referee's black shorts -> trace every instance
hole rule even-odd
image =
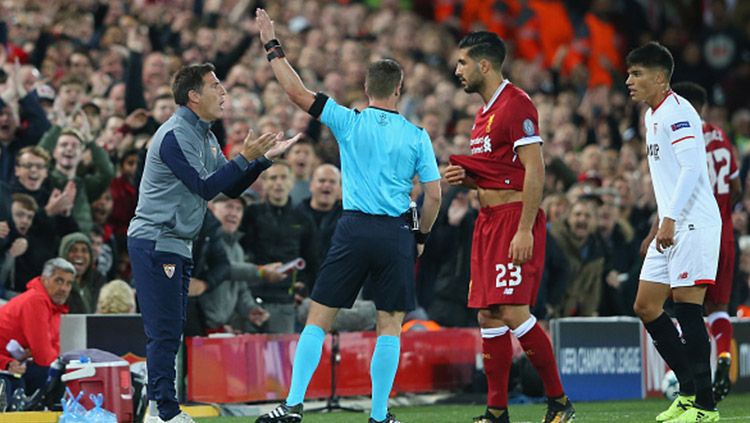
[[[351,308],[363,284],[367,279],[368,289],[379,311],[412,311],[415,307],[415,294],[414,277],[416,253],[415,239],[405,218],[401,217],[377,216],[354,211],[344,211],[336,226],[329,249],[313,288],[311,299],[328,307],[341,308]]]

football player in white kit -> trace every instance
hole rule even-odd
[[[657,422],[712,422],[720,420],[712,392],[710,365],[710,343],[703,319],[703,302],[707,286],[714,283],[718,262],[721,233],[721,218],[709,181],[701,118],[688,101],[670,90],[670,80],[674,65],[673,59],[667,48],[654,41],[630,52],[627,57],[628,75],[626,83],[633,101],[644,101],[649,107],[645,114],[646,144],[650,172],[657,202],[659,225],[656,237],[649,246],[643,265],[634,309],[653,339],[657,350],[677,376],[680,383],[680,394],[668,409],[656,417]],[[682,331],[681,337],[663,307],[664,301],[671,296],[675,303],[674,310]]]

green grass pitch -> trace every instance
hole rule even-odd
[[[669,406],[667,400],[657,399],[635,401],[585,402],[575,403],[577,414],[576,422],[607,423],[621,422],[646,423],[655,422],[654,417]],[[471,423],[473,416],[483,414],[483,405],[436,405],[435,406],[397,407],[391,410],[403,423]],[[730,394],[719,406],[721,421],[738,422],[750,422],[750,394]],[[331,414],[312,413],[305,416],[303,423],[367,423],[368,414],[364,414],[335,412]],[[541,422],[545,409],[544,405],[515,405],[510,407],[511,421],[515,423],[530,422]],[[241,417],[220,417],[214,418],[198,419],[199,423],[242,423],[254,422],[255,418]]]

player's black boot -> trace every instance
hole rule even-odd
[[[496,416],[487,409],[483,415],[479,416],[473,418],[473,423],[510,423],[508,412],[506,408],[500,416]]]
[[[390,413],[387,413],[386,418],[380,422],[376,420],[371,417],[368,419],[368,423],[402,423],[401,421],[397,420],[395,416]]]
[[[262,415],[256,419],[256,423],[298,423],[302,421],[303,411],[303,406],[301,403],[291,407],[287,405],[285,401],[268,413]]]
[[[567,397],[563,396],[562,398],[552,399],[548,399],[548,403],[547,412],[544,419],[543,418],[542,423],[564,423],[573,421],[575,418],[575,410],[571,402]]]

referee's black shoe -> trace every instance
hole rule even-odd
[[[285,401],[268,413],[262,415],[256,419],[256,423],[298,423],[302,421],[303,411],[303,406],[301,403],[291,407],[287,405]]]
[[[395,416],[390,413],[387,413],[385,420],[379,421],[376,420],[371,417],[369,418],[368,423],[402,423],[401,421],[397,420]]]

